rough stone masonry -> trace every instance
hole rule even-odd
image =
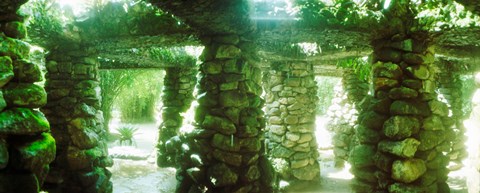
[[[47,95],[43,87],[37,83],[43,80],[43,75],[38,64],[34,63],[29,60],[30,45],[22,40],[26,37],[26,28],[24,22],[24,16],[17,14],[17,10],[25,1],[2,1],[0,4],[0,15],[2,16],[0,20],[0,192],[14,192],[37,193],[44,182],[46,176],[49,171],[49,164],[54,160],[56,148],[55,141],[50,132],[50,125],[43,113],[37,110],[47,103]]]

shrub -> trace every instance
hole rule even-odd
[[[126,145],[131,146],[135,145],[136,147],[136,143],[134,139],[134,136],[137,134],[138,128],[132,127],[134,126],[130,126],[126,125],[128,126],[123,126],[117,129],[120,135],[119,144],[122,145]]]

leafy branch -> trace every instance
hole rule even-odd
[[[365,60],[362,58],[350,58],[352,59],[347,59],[338,61],[337,63],[337,67],[349,69],[353,69],[355,74],[356,74],[360,77],[358,78],[365,81],[369,81],[371,76],[371,71],[372,65],[367,61],[369,60]]]
[[[149,53],[152,59],[158,60],[163,62],[167,64],[173,64],[177,66],[194,66],[196,63],[197,59],[193,56],[189,55],[185,50],[184,48],[174,47],[176,48],[160,48],[157,47],[149,49]]]

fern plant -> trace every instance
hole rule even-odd
[[[117,129],[117,130],[120,135],[119,144],[122,145],[132,146],[136,146],[136,143],[134,137],[137,134],[138,128],[132,127],[134,126],[130,126],[126,125],[128,126],[123,126]]]
[[[337,67],[351,69],[353,69],[356,74],[358,74],[360,80],[369,81],[371,76],[371,71],[372,65],[366,59],[362,58],[349,58],[351,59],[346,59],[338,61],[337,63]]]

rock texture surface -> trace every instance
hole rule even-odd
[[[46,93],[44,88],[36,83],[43,80],[43,76],[38,65],[30,61],[29,57],[30,45],[21,40],[26,37],[26,29],[24,24],[23,17],[16,13],[17,9],[27,1],[3,1],[0,4],[0,15],[10,17],[3,17],[0,21],[0,71],[0,192],[15,192],[36,193],[40,191],[41,187],[45,183],[45,178],[50,169],[49,164],[55,159],[56,147],[55,141],[50,133],[50,125],[43,113],[37,110],[46,104]]]
[[[448,155],[451,161],[454,161],[457,165],[450,167],[451,171],[452,170],[460,169],[463,165],[462,161],[469,156],[466,150],[465,143],[467,141],[467,137],[465,134],[466,129],[464,125],[464,121],[470,116],[472,102],[464,99],[470,99],[473,91],[465,89],[465,85],[474,80],[470,79],[462,80],[462,73],[446,69],[441,69],[441,73],[439,75],[439,90],[448,103],[451,111],[451,116],[453,120],[452,124],[455,134],[453,138],[452,143],[451,150]],[[440,121],[432,120],[432,124]]]
[[[164,78],[164,83],[162,99],[163,100],[162,117],[163,121],[159,129],[160,133],[157,148],[157,165],[161,167],[174,166],[174,162],[175,154],[178,153],[178,149],[170,148],[167,149],[167,144],[173,144],[175,139],[170,139],[178,135],[179,135],[179,130],[182,125],[183,118],[181,114],[187,111],[193,100],[193,91],[196,84],[196,79],[197,69],[193,66],[188,66],[186,67],[173,67],[165,69],[166,75]]]
[[[379,140],[365,140],[351,151],[349,160],[352,164],[353,171],[357,171],[352,186],[356,192],[450,192],[446,182],[448,171],[447,166],[449,159],[445,154],[450,151],[450,140],[447,136],[454,135],[451,125],[447,105],[437,100],[434,65],[434,52],[427,39],[426,32],[412,32],[409,23],[405,22],[379,33],[381,37],[371,42],[374,48],[373,59],[373,80],[374,96],[360,115],[359,122],[361,126],[370,129],[379,136]],[[408,12],[394,11],[386,15],[395,19],[400,17],[413,19]],[[400,10],[402,5],[397,2],[392,5],[391,10]],[[376,178],[371,178],[363,173],[372,173]]]
[[[360,110],[360,104],[367,94],[368,92],[368,84],[365,80],[361,80],[359,75],[350,69],[345,69],[343,72],[341,85],[336,86],[334,89],[335,95],[332,101],[332,105],[329,107],[328,112],[329,121],[327,127],[329,131],[333,132],[332,144],[334,147],[335,163],[335,167],[343,167],[346,160],[348,160],[348,156],[351,148],[357,144],[358,144],[358,140],[362,141],[371,139],[376,137],[368,128],[355,126],[357,124],[358,114]],[[359,139],[354,137],[356,132],[360,132]]]
[[[311,180],[318,179],[320,172],[319,164],[317,160],[318,156],[317,144],[315,134],[315,120],[316,104],[318,100],[317,94],[317,86],[314,77],[312,64],[305,62],[285,62],[272,65],[271,69],[265,77],[267,96],[266,94],[267,132],[269,157],[281,178],[287,180]]]
[[[469,177],[467,181],[467,185],[469,189],[469,191],[474,192],[480,192],[480,142],[476,139],[469,139],[470,144],[469,149],[474,150],[469,153],[467,162],[471,164],[467,165],[471,173],[471,177]],[[473,96],[472,105],[472,112],[469,121],[473,121],[473,125],[479,125],[480,121],[480,73],[477,73],[475,77],[475,91]],[[473,133],[478,132],[479,128],[477,127],[473,127]]]
[[[201,57],[203,62],[200,66],[200,75],[197,99],[200,105],[196,108],[195,119],[197,126],[192,133],[184,137],[175,137],[171,145],[175,148],[181,149],[177,155],[177,192],[197,192],[204,189],[214,192],[273,192],[273,169],[264,154],[264,148],[262,128],[265,126],[264,113],[261,109],[264,103],[260,96],[262,92],[261,84],[261,70],[255,66],[251,56],[255,53],[255,46],[248,36],[241,36],[236,34],[206,36],[202,37],[205,48]]]
[[[103,116],[100,110],[100,91],[98,75],[98,64],[93,51],[86,50],[79,42],[67,41],[59,43],[60,47],[52,51],[47,60],[46,88],[48,95],[47,105],[42,109],[51,123],[52,134],[56,140],[57,148],[57,155],[46,181],[48,191],[53,193],[58,192],[66,192],[79,193],[83,192],[106,193],[112,192],[112,184],[109,180],[112,174],[105,168],[112,166],[113,161],[108,155],[106,141],[106,132],[103,127]]]

